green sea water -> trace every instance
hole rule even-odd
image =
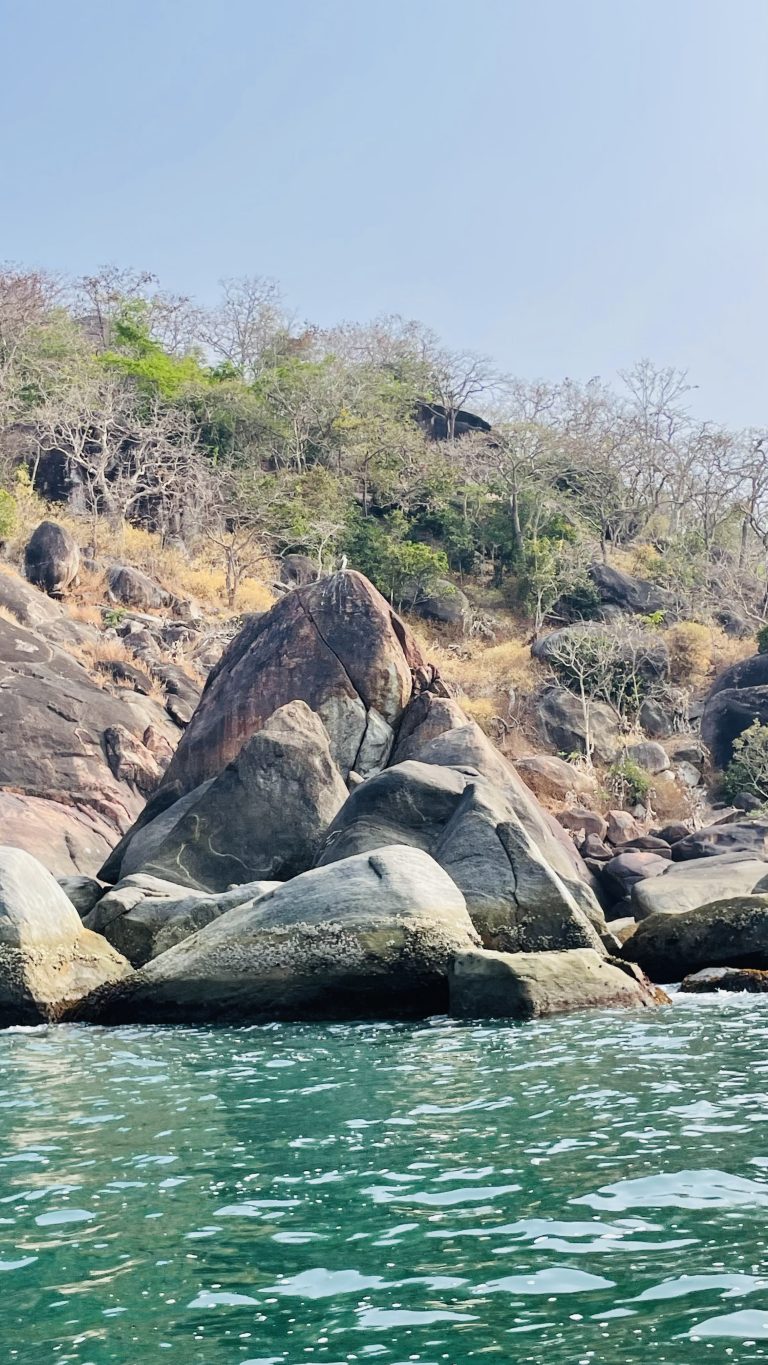
[[[679,1002],[657,1013],[595,1013],[525,1026],[461,1024],[438,1018],[419,1025],[269,1026],[236,1030],[54,1027],[0,1034],[0,1361],[33,1364],[301,1365],[507,1362],[561,1365],[763,1360],[768,1358],[768,1007],[756,998]]]

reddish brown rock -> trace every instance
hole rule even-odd
[[[377,590],[361,574],[347,570],[288,593],[267,613],[246,623],[209,677],[199,705],[181,741],[166,775],[167,784],[177,783],[183,792],[220,773],[279,706],[301,699],[321,717],[329,734],[333,758],[345,776],[352,768],[364,775],[383,766],[391,751],[394,727],[413,692],[413,670],[428,670],[414,638]]]

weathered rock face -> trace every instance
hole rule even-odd
[[[586,754],[587,734],[581,702],[577,696],[564,687],[552,686],[544,689],[536,699],[536,715],[543,739],[553,747],[566,754]],[[590,733],[593,757],[599,762],[608,764],[615,759],[621,747],[621,732],[615,713],[604,703],[594,702],[589,705]]]
[[[628,746],[626,752],[628,758],[650,773],[657,774],[666,771],[670,768],[670,759],[661,744],[649,740],[643,742],[639,742]]]
[[[469,718],[456,701],[428,692],[422,692],[414,697],[404,711],[398,730],[396,744],[390,758],[391,766],[417,756],[426,743],[451,730],[463,729],[470,724]]]
[[[701,719],[701,731],[703,739],[710,751],[714,764],[721,769],[727,767],[733,756],[733,742],[757,719],[762,725],[768,723],[768,686],[747,686],[719,690],[709,696],[704,706]],[[757,656],[767,660],[768,656]]]
[[[669,864],[662,874],[646,881],[638,881],[632,889],[633,914],[639,919],[658,913],[679,913],[697,908],[717,898],[752,892],[768,874],[768,864],[745,853],[732,853],[701,860]]]
[[[393,744],[394,727],[413,690],[412,670],[425,665],[414,639],[380,594],[357,572],[341,572],[289,593],[258,620],[247,622],[210,675],[201,702],[180,743],[165,779],[170,784],[176,781],[183,792],[218,774],[277,708],[292,700],[302,700],[320,716],[329,734],[333,758],[345,777],[353,768],[363,776],[384,766]]]
[[[679,914],[656,913],[641,922],[621,951],[626,959],[637,963],[654,981],[673,982],[707,967],[723,966],[768,969],[768,895],[753,894],[722,899]]]
[[[572,764],[555,756],[547,755],[532,755],[515,760],[515,768],[527,785],[537,797],[558,801],[562,801],[573,795],[592,796],[595,792],[596,783],[593,776]]]
[[[460,728],[447,730],[418,746],[414,744],[413,757],[420,762],[459,769],[469,776],[481,776],[502,793],[545,861],[562,880],[581,909],[596,927],[602,927],[603,918],[594,893],[590,876],[572,841],[555,818],[543,810],[513,767],[484,734],[476,723],[468,722]]]
[[[633,850],[618,854],[605,864],[601,874],[604,886],[614,900],[618,901],[629,895],[635,885],[647,880],[653,880],[666,873],[669,866],[669,862],[653,852],[642,850]]]
[[[5,843],[15,843],[33,853],[56,875],[95,872],[116,837],[130,826],[144,804],[144,793],[127,772],[116,777],[107,759],[105,732],[119,728],[131,734],[139,746],[150,722],[160,733],[174,731],[156,702],[131,692],[102,690],[72,656],[32,631],[0,618],[0,789],[0,815]]]
[[[462,625],[469,619],[471,612],[467,595],[448,580],[440,580],[434,584],[430,595],[418,595],[412,609],[415,614],[427,620],[431,620],[446,624]]]
[[[316,561],[308,556],[299,553],[285,555],[280,562],[280,581],[292,587],[305,586],[317,580],[319,575]]]
[[[450,977],[450,1012],[465,1017],[527,1019],[594,1008],[648,1008],[666,1002],[666,997],[639,973],[630,973],[588,949],[576,949],[566,952],[503,953],[470,951],[456,955]]]
[[[0,845],[0,1026],[38,1023],[58,1019],[83,996],[105,983],[119,980],[130,971],[129,964],[100,937],[84,929],[76,909],[51,875],[30,855],[19,849]]]
[[[106,573],[109,595],[113,601],[138,610],[158,610],[172,605],[173,595],[161,587],[139,569],[120,563],[115,563],[109,566]]]
[[[156,958],[121,987],[99,993],[82,1006],[78,1016],[100,1021],[235,1021],[264,1018],[296,1018],[393,1017],[399,1014],[426,1015],[447,1008],[447,975],[455,954],[478,945],[461,893],[450,879],[425,853],[410,847],[393,847],[308,872],[269,894],[230,911]]]
[[[82,919],[91,911],[104,894],[104,888],[96,879],[85,876],[65,876],[57,879],[59,885],[73,905]]]
[[[639,714],[639,723],[642,730],[649,738],[657,740],[666,738],[672,735],[674,727],[672,718],[667,711],[656,699],[647,698],[643,701]]]
[[[25,549],[24,562],[25,575],[30,582],[52,596],[61,596],[76,580],[80,564],[80,552],[77,543],[68,531],[54,522],[44,521],[34,531]]]
[[[199,892],[147,875],[137,874],[126,878],[101,898],[84,921],[86,927],[101,935],[135,967],[139,967],[186,938],[228,910],[264,895],[281,883],[265,881],[250,883],[218,895]]]
[[[672,593],[647,580],[636,578],[606,564],[595,562],[590,566],[589,573],[603,603],[620,608],[623,612],[646,615],[659,611],[664,611],[668,620],[675,611],[675,599]]]
[[[486,945],[512,951],[585,946],[601,949],[597,934],[557,874],[547,864],[502,792],[486,780],[458,769],[408,761],[382,773],[354,789],[328,833],[320,865],[329,865],[361,853],[406,843],[429,853],[448,873],[464,895],[471,918]]]
[[[746,968],[706,968],[685,978],[680,985],[681,993],[701,994],[722,991],[740,993],[768,993],[768,972]]]
[[[715,824],[691,833],[673,845],[673,860],[680,861],[701,858],[711,858],[717,855],[730,852],[749,853],[764,860],[768,860],[768,820],[764,818],[753,818],[727,824]]]
[[[206,891],[225,891],[230,885],[261,880],[286,880],[310,869],[319,853],[325,833],[347,798],[347,789],[331,756],[328,736],[320,719],[300,700],[279,708],[259,731],[251,737],[221,774],[207,786],[155,847],[140,871]]]

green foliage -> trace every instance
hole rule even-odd
[[[609,768],[608,779],[612,793],[623,807],[643,804],[652,786],[652,780],[649,774],[633,760],[626,756]]]
[[[663,626],[667,613],[663,610],[656,610],[656,611],[640,616],[639,619],[643,626],[652,630],[658,630]]]
[[[115,608],[109,608],[103,611],[102,616],[104,626],[108,629],[117,629],[122,622],[126,614],[125,609],[117,607]]]
[[[173,400],[195,385],[210,384],[210,376],[195,355],[178,356],[168,354],[151,336],[145,305],[138,301],[125,302],[113,326],[115,348],[101,354],[99,360],[104,367],[135,381],[138,387],[149,395],[158,395],[167,400]]]
[[[8,539],[13,533],[16,527],[18,512],[16,500],[12,494],[6,490],[0,488],[0,542]]]
[[[412,608],[433,589],[436,583],[448,570],[448,560],[443,550],[436,550],[425,544],[408,538],[408,524],[402,513],[396,512],[383,519],[359,518],[348,533],[343,546],[352,566],[362,571],[397,608]]]
[[[768,803],[768,725],[763,725],[757,719],[733,742],[733,757],[726,770],[723,786],[725,796],[732,800],[741,793],[747,793],[764,803]]]
[[[757,650],[758,654],[763,654],[768,653],[768,623],[758,629],[756,634]]]

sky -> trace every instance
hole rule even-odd
[[[766,372],[768,201],[768,0],[281,0],[0,0],[0,259],[78,275],[106,262],[152,270],[166,287],[211,303],[221,277],[253,273],[276,278],[296,316],[325,325],[395,312],[425,322],[453,348],[489,354],[502,371],[526,378],[612,378],[641,357],[689,371],[697,415],[736,427],[768,423]]]

